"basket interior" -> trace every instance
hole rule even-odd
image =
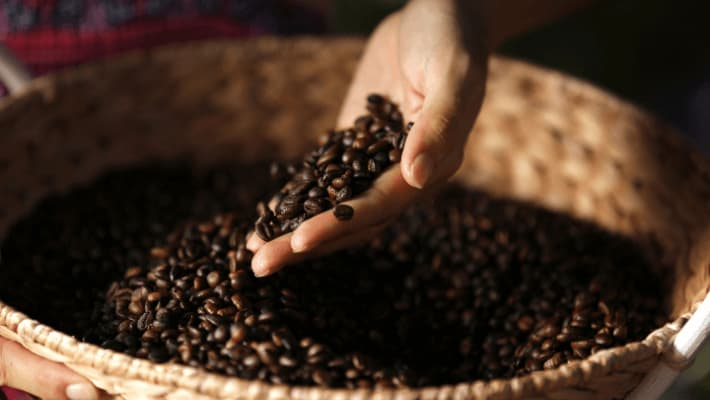
[[[245,43],[215,42],[168,47],[154,52],[136,53],[108,62],[89,65],[37,80],[28,91],[0,104],[0,238],[42,198],[92,180],[108,170],[159,160],[187,159],[199,165],[238,160],[245,163],[266,159],[296,157],[312,145],[313,138],[333,125],[338,108],[362,48],[361,41],[300,39],[288,41],[267,38]],[[710,279],[710,208],[704,199],[710,198],[710,175],[707,163],[677,139],[672,130],[650,116],[587,85],[555,73],[504,59],[493,59],[485,106],[466,150],[465,162],[456,179],[494,194],[526,200],[596,223],[607,229],[634,237],[671,275],[667,301],[672,318],[686,312],[706,293]]]

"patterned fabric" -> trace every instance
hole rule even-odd
[[[167,43],[190,40],[225,37],[242,37],[268,33],[276,34],[317,33],[323,31],[323,19],[317,12],[298,6],[294,1],[278,0],[0,0],[0,39],[36,74],[42,74],[55,69],[107,56],[135,48],[145,48]]]

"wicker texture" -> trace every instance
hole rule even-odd
[[[457,177],[461,181],[500,195],[529,200],[634,237],[673,271],[666,300],[674,321],[650,334],[645,340],[598,353],[582,361],[519,378],[409,390],[340,390],[279,386],[224,377],[177,365],[158,365],[82,343],[26,317],[0,301],[0,335],[19,342],[36,354],[66,364],[118,399],[200,399],[223,398],[256,399],[448,399],[488,398],[593,399],[624,397],[660,359],[674,335],[709,289],[710,275],[710,164],[683,144],[671,129],[648,115],[584,83],[550,71],[506,59],[493,58],[487,96],[480,119],[467,146],[464,165]],[[263,157],[295,157],[312,145],[311,139],[334,123],[339,104],[363,47],[360,39],[306,39],[282,40],[266,38],[247,42],[213,42],[164,48],[150,53],[135,53],[107,62],[88,65],[36,80],[27,91],[0,104],[0,238],[43,197],[78,186],[106,171],[154,160],[189,159],[200,165],[228,159],[248,161]]]

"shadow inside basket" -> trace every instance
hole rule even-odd
[[[10,230],[2,246],[0,298],[32,318],[88,342],[158,362],[176,362],[242,378],[289,384],[357,388],[437,385],[524,375],[536,370],[551,369],[601,350],[640,340],[667,321],[662,294],[672,285],[650,255],[630,240],[581,221],[534,206],[451,184],[434,198],[409,208],[386,230],[359,247],[295,265],[269,278],[256,279],[250,272],[243,240],[257,216],[253,205],[284,183],[270,177],[268,164],[224,165],[200,171],[182,163],[147,165],[108,173],[90,184],[63,195],[47,198]]]

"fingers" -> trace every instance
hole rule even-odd
[[[295,254],[291,248],[291,241],[292,233],[288,233],[263,244],[257,250],[252,258],[251,263],[252,270],[255,276],[260,277],[267,276],[277,271],[286,265],[293,264],[303,260],[307,256],[304,254]]]
[[[338,221],[330,210],[305,221],[293,232],[279,237],[266,243],[254,235],[248,239],[247,248],[255,252],[252,261],[252,269],[257,276],[265,276],[278,270],[287,265],[299,262],[310,257],[326,254],[362,240],[382,228],[402,211],[408,204],[420,195],[420,191],[409,186],[402,177],[399,168],[395,167],[389,169],[374,182],[373,186],[360,197],[346,203],[356,209],[352,219],[348,221]]]
[[[346,203],[355,209],[354,217],[348,221],[340,221],[336,219],[332,212],[325,212],[303,222],[293,234],[291,241],[292,250],[296,253],[307,252],[334,238],[342,238],[363,231],[392,219],[420,194],[418,190],[411,187],[403,179],[399,170],[396,166],[387,171],[376,180],[371,188],[366,191],[362,196]]]
[[[18,344],[0,337],[0,383],[30,393],[43,399],[62,400],[99,400],[99,392],[89,381],[73,372],[69,368],[42,358],[30,352]]]
[[[256,277],[262,277],[270,275],[277,272],[285,266],[297,263],[309,258],[326,255],[339,250],[359,244],[363,243],[370,239],[379,231],[385,227],[385,224],[381,224],[374,227],[324,243],[311,251],[298,253],[293,253],[290,242],[293,234],[285,235],[265,244],[257,253],[252,260],[252,269]]]
[[[469,58],[461,55],[456,55],[451,63],[441,63],[447,67],[433,67],[428,76],[436,76],[436,81],[426,88],[423,106],[408,137],[402,156],[402,174],[409,185],[420,189],[439,180],[447,178],[453,174],[461,163],[465,144],[481,105],[485,84],[485,70],[476,65],[471,65]]]

